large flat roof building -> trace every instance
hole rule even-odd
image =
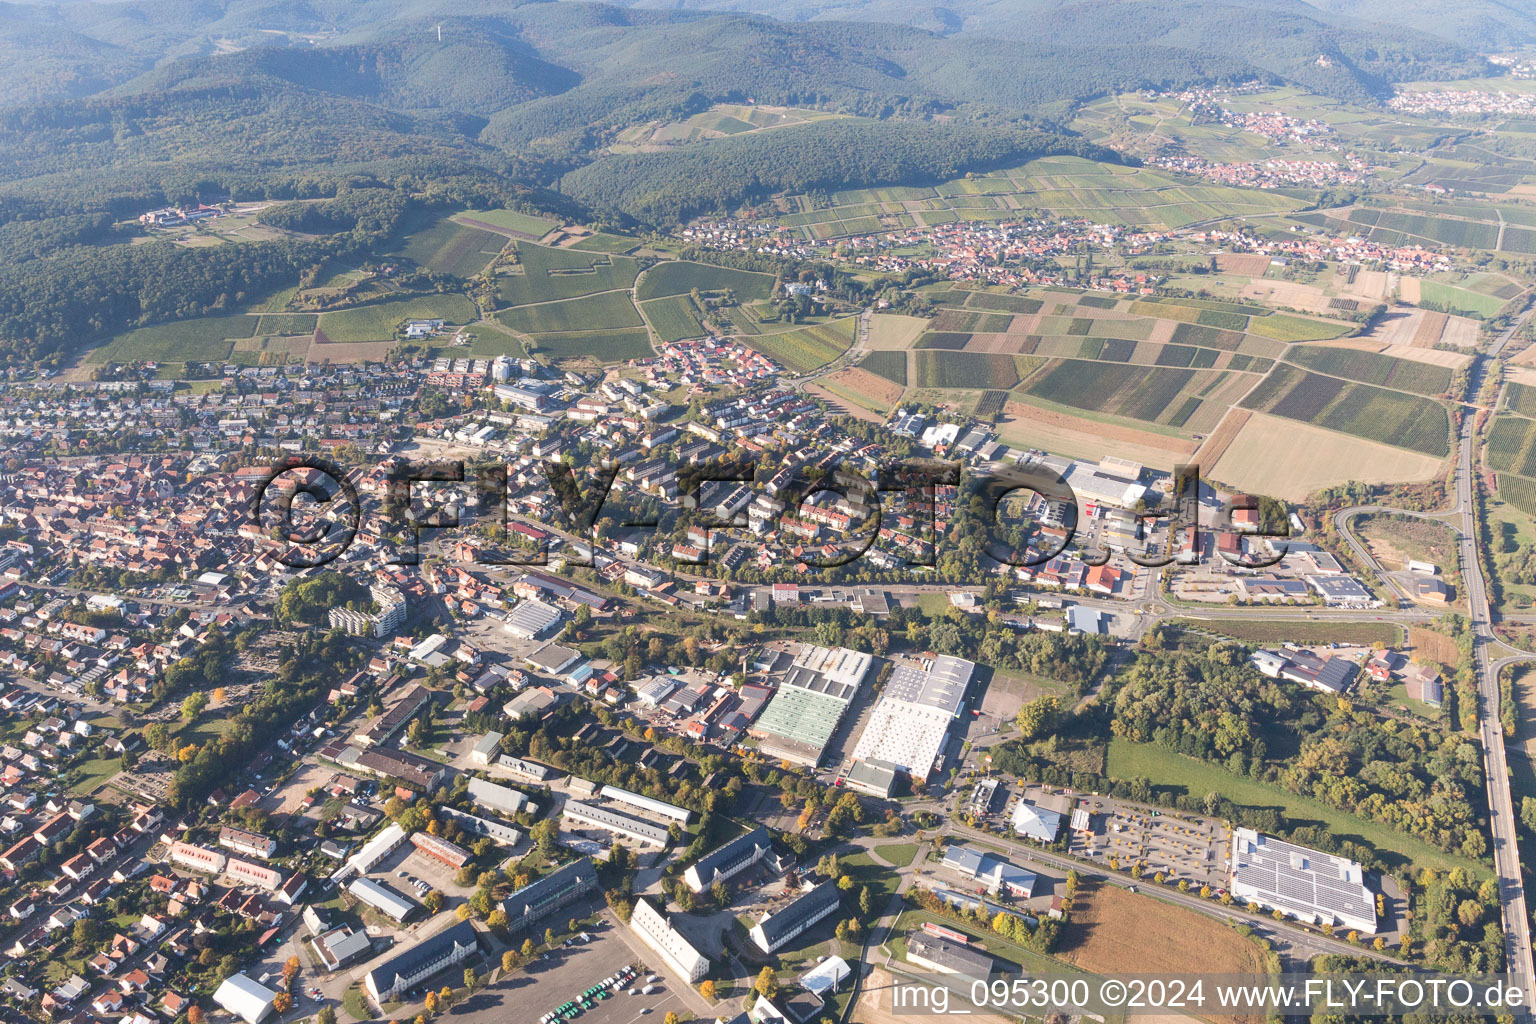
[[[907,959],[911,962],[940,973],[955,974],[974,979],[987,979],[995,966],[992,957],[979,948],[951,940],[943,936],[919,930],[908,935],[907,950]]]
[[[215,991],[213,999],[220,1007],[250,1024],[257,1024],[271,1014],[276,993],[242,973],[230,976]]]
[[[602,798],[611,802],[624,804],[642,811],[673,819],[684,825],[688,824],[694,812],[682,807],[614,786],[605,785],[597,794]]]
[[[894,765],[917,782],[926,781],[942,753],[951,727],[964,708],[976,666],[973,661],[942,655],[928,664],[896,666],[853,752],[855,760]]]
[[[1230,888],[1234,897],[1287,913],[1309,923],[1328,924],[1372,935],[1377,929],[1374,896],[1364,882],[1362,866],[1354,861],[1302,847],[1240,827],[1233,832]]]
[[[785,673],[776,692],[759,718],[748,731],[759,740],[759,750],[766,755],[813,767],[819,763],[847,708],[857,695],[873,661],[870,655],[841,648],[832,649],[803,644]]]
[[[538,809],[526,795],[517,790],[481,779],[471,778],[468,783],[468,794],[474,803],[482,807],[505,814],[515,815],[526,809],[533,813]]]

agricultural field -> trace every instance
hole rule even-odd
[[[1158,973],[1219,972],[1238,974],[1264,974],[1267,970],[1266,954],[1253,939],[1244,937],[1234,927],[1214,924],[1201,914],[1107,884],[1086,886],[1079,898],[1056,955],[1076,967],[1106,975],[1125,970],[1127,964],[1135,964],[1137,972]]]
[[[628,289],[634,285],[640,267],[634,259],[622,256],[552,248],[519,241],[516,246],[521,272],[511,267],[497,276],[497,302],[506,307],[571,298],[603,292]]]
[[[1432,305],[1439,310],[1456,315],[1469,316],[1485,319],[1496,315],[1514,295],[1502,296],[1497,293],[1485,293],[1433,280],[1426,280],[1420,283],[1420,305]],[[1499,291],[1512,290],[1516,296],[1521,290],[1512,284],[1507,284]]]
[[[861,369],[901,386],[905,386],[908,381],[907,353],[901,351],[877,350],[867,354],[859,364]]]
[[[1304,202],[1278,192],[1239,189],[1190,181],[1157,169],[1102,163],[1071,156],[1052,156],[1015,167],[948,181],[935,186],[849,190],[834,193],[831,205],[819,205],[804,197],[789,197],[789,213],[778,218],[780,224],[796,229],[807,241],[964,221],[983,222],[1020,219],[1021,213],[1086,218],[1096,222],[1173,229],[1220,216],[1275,214],[1300,208]]]
[[[1276,313],[1265,317],[1252,319],[1248,327],[1249,332],[1284,342],[1298,342],[1334,339],[1352,333],[1355,329],[1354,325],[1328,323],[1287,314]]]
[[[1443,471],[1444,459],[1276,416],[1253,412],[1211,465],[1200,461],[1206,476],[1228,486],[1298,502],[1320,489],[1352,481],[1381,484],[1433,479]]]
[[[627,254],[640,246],[639,240],[632,237],[601,232],[597,232],[570,244],[568,248],[585,251]]]
[[[1523,476],[1536,478],[1536,420],[1518,416],[1502,415],[1497,417],[1488,435],[1485,453],[1485,461],[1490,468],[1502,473],[1513,473]]]
[[[686,261],[665,261],[654,265],[646,270],[636,286],[636,298],[641,301],[672,295],[686,295],[694,289],[704,293],[732,290],[740,303],[768,299],[774,281],[770,275]]]
[[[531,335],[530,353],[552,361],[561,360],[585,360],[598,363],[610,363],[651,356],[653,352],[647,331],[641,330],[609,330],[544,334]]]
[[[857,327],[858,317],[848,317],[840,320],[776,333],[741,337],[744,343],[784,366],[793,373],[805,374],[829,363],[851,347]]]
[[[1065,359],[1054,361],[1033,375],[1022,387],[1023,393],[1038,399],[1082,410],[1178,427],[1186,422],[1200,403],[1200,394],[1220,385],[1223,374],[1172,367],[1153,367]]]
[[[255,333],[259,320],[257,316],[237,314],[219,317],[207,317],[139,328],[118,336],[105,346],[93,351],[88,358],[93,363],[135,362],[145,361],[168,362],[222,362],[230,357],[234,339],[251,338]]]
[[[1509,411],[1528,417],[1536,417],[1536,386],[1518,383],[1510,383],[1506,390],[1506,401],[1505,408]]]
[[[761,131],[848,116],[824,111],[791,107],[733,104],[717,104],[707,110],[678,121],[655,121],[625,128],[609,148],[612,153],[630,153],[654,151],[673,145],[711,140],[756,131]]]
[[[498,321],[510,328],[523,334],[539,334],[588,331],[644,326],[628,292],[624,290],[600,292],[566,300],[546,302],[505,309],[497,314]]]
[[[1295,345],[1288,354],[1287,360],[1310,370],[1356,381],[1432,396],[1444,394],[1450,387],[1453,372],[1446,367],[1359,350],[1317,345]]]
[[[310,313],[275,313],[271,314],[263,314],[260,318],[255,334],[260,335],[289,335],[312,334],[318,322],[318,315]]]
[[[876,314],[871,317],[868,346],[872,350],[904,350],[910,348],[925,329],[928,321],[923,318],[889,314]]]
[[[1444,406],[1429,399],[1310,373],[1288,365],[1279,365],[1242,403],[1245,408],[1324,427],[1367,440],[1376,441],[1439,458],[1449,453],[1449,417]]]
[[[506,245],[506,236],[494,232],[469,226],[448,218],[436,218],[412,229],[390,254],[405,258],[434,272],[468,278],[483,271]]]
[[[341,344],[388,341],[393,340],[399,324],[408,319],[442,319],[451,324],[465,324],[475,319],[477,314],[474,304],[465,296],[457,294],[434,294],[390,301],[319,314],[318,331],[325,336],[322,341]]]
[[[1102,416],[1077,414],[1065,407],[1053,408],[1039,402],[1011,399],[1005,402],[1003,415],[997,422],[1000,437],[1008,445],[1026,449],[1038,449],[1077,459],[1097,461],[1106,455],[1114,455],[1170,471],[1178,463],[1187,463],[1198,447],[1195,442],[1162,428],[1118,422]]]
[[[1021,376],[1017,360],[1029,358],[1006,355],[962,352],[940,352],[925,349],[916,351],[916,387],[955,388],[1010,389],[1020,382]]]
[[[660,342],[664,343],[702,337],[705,333],[697,315],[696,308],[688,295],[682,294],[642,302],[639,308]]]
[[[904,390],[902,386],[875,375],[861,367],[845,368],[817,380],[810,390],[821,392],[848,413],[873,422],[883,422],[885,417],[901,399]],[[866,410],[876,415],[871,417],[862,413]]]
[[[535,241],[559,224],[552,218],[527,214],[512,210],[499,209],[495,210],[470,210],[454,215],[454,219],[470,226]]]

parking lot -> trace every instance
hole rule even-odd
[[[557,948],[510,976],[506,981],[490,987],[455,1009],[454,1018],[482,1017],[486,1024],[502,1024],[509,1020],[534,1024],[545,1014],[570,1001],[581,1002],[582,993],[630,964],[640,971],[630,987],[637,993],[631,997],[627,988],[604,999],[592,999],[592,1008],[571,1019],[586,1024],[629,1024],[644,1019],[661,1020],[668,1011],[676,1011],[685,1018],[694,1015],[667,977],[660,976],[651,995],[639,994],[651,972],[619,932],[620,927],[605,919],[588,933],[590,941]]]

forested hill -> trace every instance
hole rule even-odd
[[[604,157],[564,176],[560,183],[563,193],[601,212],[614,213],[649,226],[666,226],[705,212],[724,210],[779,192],[842,188],[855,181],[863,185],[925,184],[1056,153],[1119,161],[1119,155],[1079,139],[1052,132],[960,122],[842,122],[802,126],[657,153]]]
[[[433,30],[420,25],[413,32],[389,40],[321,48],[260,47],[225,56],[196,58],[174,62],[116,88],[115,95],[161,92],[195,85],[255,79],[280,81],[309,90],[380,104],[395,109],[443,109],[482,116],[574,87],[581,80],[577,72],[539,58],[530,45],[509,36],[456,25],[441,44]]]
[[[1310,24],[1314,29],[1343,26],[1374,32],[1379,39],[1403,38],[1393,30],[1402,30],[1488,51],[1536,41],[1536,10],[1527,5],[1494,0],[1241,0],[1216,4],[1203,0],[1157,0],[1156,4],[1124,0],[1087,4],[1079,0],[950,0],[939,6],[925,0],[609,0],[630,7],[763,13],[791,21],[866,21],[905,25],[943,33],[1026,40],[1048,38],[1048,30],[1066,20],[1092,24],[1095,19],[1111,31],[1135,31],[1150,43],[1159,37],[1166,16],[1185,24],[1197,23],[1220,7],[1247,9],[1249,25],[1242,36],[1228,43],[1274,40],[1282,17],[1296,27]]]

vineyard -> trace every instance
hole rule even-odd
[[[807,373],[835,359],[851,346],[857,323],[857,317],[848,317],[838,321],[775,334],[765,334],[741,338],[743,342],[796,373]]]
[[[1486,463],[1496,471],[1536,477],[1536,420],[1510,416],[1499,416],[1489,433],[1486,449]]]
[[[1010,355],[966,352],[948,353],[920,350],[917,354],[917,387],[951,387],[1009,389],[1018,383],[1020,378],[1015,358]]]
[[[1435,401],[1366,385],[1308,373],[1283,364],[1242,402],[1243,406],[1438,457],[1449,454],[1449,417],[1444,407]]]
[[[1445,393],[1450,387],[1452,376],[1450,368],[1359,350],[1322,346],[1296,346],[1289,352],[1288,359],[1312,370],[1357,381],[1411,391],[1423,395],[1437,395]]]
[[[965,305],[971,308],[999,312],[1021,314],[1031,314],[1039,312],[1043,304],[1040,300],[1023,296],[1005,295],[983,292],[971,292],[966,300]]]
[[[655,299],[641,304],[641,310],[662,343],[702,337],[705,333],[697,317],[692,299],[687,294]]]
[[[903,351],[875,351],[868,354],[859,365],[863,369],[894,383],[903,386],[907,385],[907,353]]]
[[[1528,515],[1536,516],[1536,480],[1509,474],[1501,474],[1498,479],[1498,497]]]
[[[1511,382],[1507,391],[1507,409],[1522,415],[1536,417],[1536,387]]]

